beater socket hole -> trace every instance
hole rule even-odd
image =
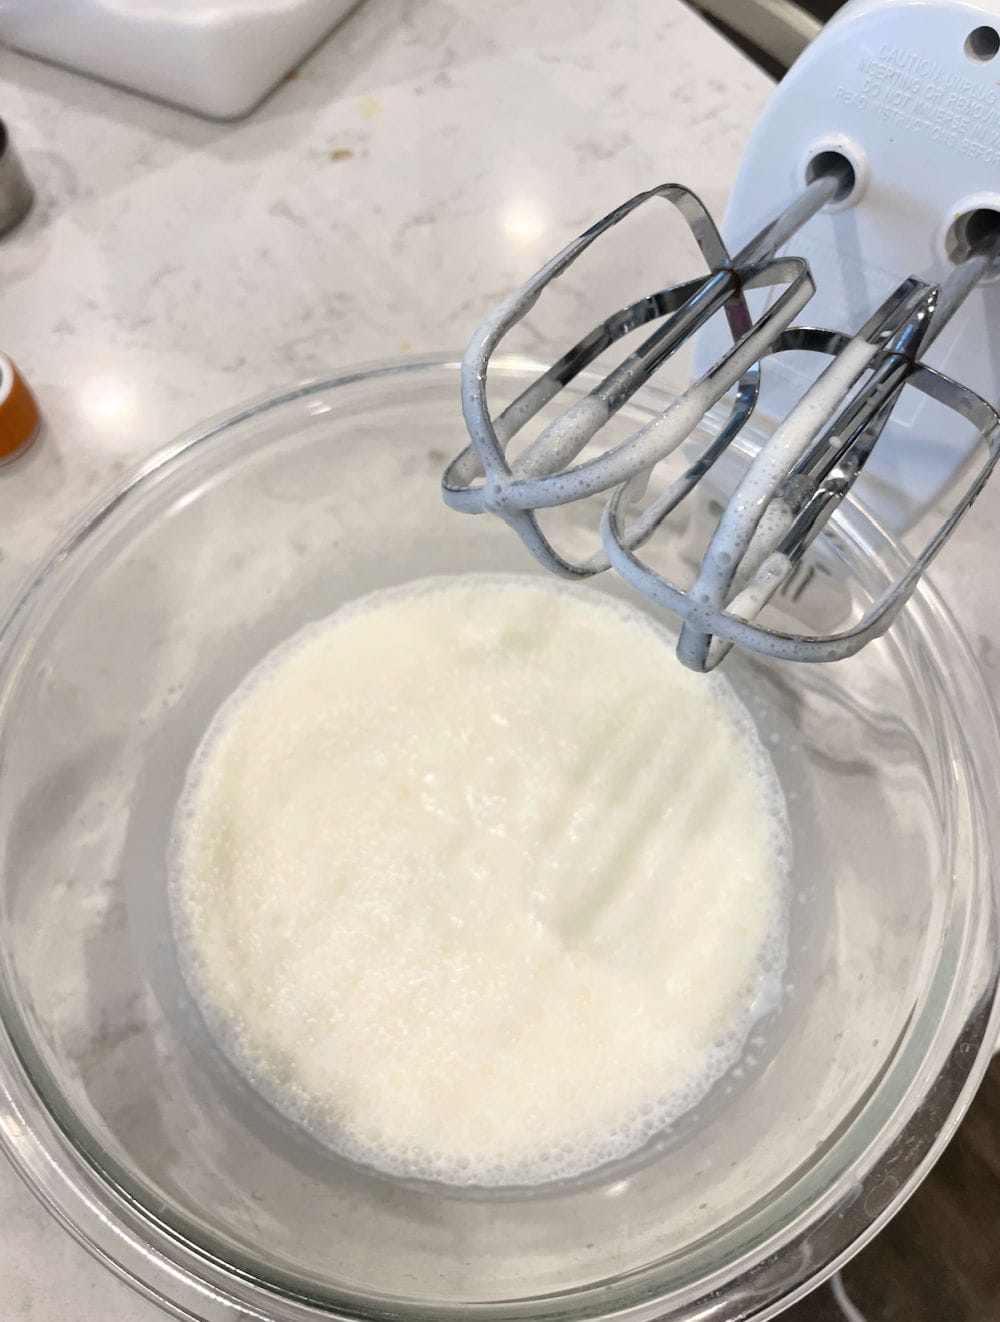
[[[964,50],[967,58],[975,62],[983,63],[993,60],[1000,51],[1000,32],[988,25],[984,25],[971,30],[964,44]]]
[[[832,176],[838,180],[837,192],[832,200],[834,204],[842,203],[850,196],[856,185],[857,178],[854,166],[846,155],[833,149],[829,149],[818,152],[808,163],[805,172],[807,184],[821,178]]]
[[[947,254],[951,261],[957,264],[965,260],[975,248],[987,240],[1000,236],[1000,210],[984,207],[974,209],[957,216],[948,230],[945,241]]]

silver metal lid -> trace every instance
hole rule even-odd
[[[5,234],[16,226],[29,211],[33,198],[33,191],[11,141],[9,132],[4,122],[0,118],[0,235]]]

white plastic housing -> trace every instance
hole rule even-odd
[[[901,279],[910,274],[940,280],[951,268],[945,241],[956,216],[977,208],[1000,209],[1000,53],[990,56],[995,32],[1000,51],[1000,0],[852,0],[805,51],[776,90],[747,147],[722,226],[732,252],[797,194],[813,155],[832,148],[848,156],[857,171],[857,185],[850,199],[817,215],[784,250],[807,258],[819,290],[802,315],[801,323],[854,332]],[[872,504],[895,527],[905,526],[940,495],[970,452],[967,426],[906,391],[869,467],[885,485]],[[925,358],[927,362],[962,380],[995,404],[1000,398],[1000,282],[977,289]],[[816,371],[816,361],[785,355],[766,364],[760,407],[765,416],[783,417]],[[702,335],[696,350],[696,368],[703,369],[724,349],[724,329],[713,325]]]

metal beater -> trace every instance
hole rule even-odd
[[[1000,415],[982,394],[1000,395],[1000,354],[983,334],[982,312],[1000,308],[989,282],[1000,274],[1000,192],[992,192],[1000,156],[1000,57],[1000,2],[911,4],[904,0],[854,0],[799,60],[779,87],[750,145],[724,228],[735,230],[739,213],[761,214],[761,195],[780,195],[773,178],[779,148],[801,181],[792,202],[732,255],[709,214],[691,190],[670,183],[625,202],[564,249],[493,313],[473,336],[463,362],[461,395],[471,443],[446,469],[443,496],[454,509],[503,517],[545,567],[563,576],[583,577],[610,569],[681,620],[677,655],[691,668],[710,671],[734,645],[788,660],[827,661],[849,656],[888,629],[923,573],[983,487],[1000,457]],[[877,466],[885,446],[910,446],[920,423],[952,470],[968,464],[970,429],[985,446],[984,457],[921,552],[850,628],[818,638],[785,633],[758,620],[869,464]],[[673,204],[685,219],[705,259],[708,274],[643,298],[602,321],[494,418],[487,404],[487,367],[498,345],[548,287],[599,238],[637,209],[658,199]],[[704,549],[693,584],[683,589],[650,566],[638,554],[667,518],[707,475],[754,416],[776,420],[737,485]],[[695,381],[650,421],[593,457],[581,457],[610,420],[692,336],[697,336]],[[541,529],[536,512],[605,493],[600,549],[575,563],[560,555]],[[563,389],[622,337],[646,325],[655,327],[641,344],[508,460],[508,445]],[[644,504],[650,474],[675,450],[705,430],[705,417],[730,395],[729,411],[682,474]],[[841,324],[832,330],[792,324],[813,295]],[[939,347],[970,370],[966,386],[926,361]],[[803,376],[802,353],[830,359],[819,375]],[[903,390],[932,405],[900,416]],[[752,315],[746,295],[769,290],[771,302]],[[996,101],[996,150],[982,133]],[[907,131],[920,137],[921,173]],[[788,245],[810,256],[778,254]],[[942,407],[955,422],[942,428]]]

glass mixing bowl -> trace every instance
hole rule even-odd
[[[437,489],[443,463],[463,445],[456,362],[436,360],[368,367],[256,405],[173,446],[97,509],[56,553],[5,625],[0,656],[0,1136],[16,1167],[57,1216],[107,1264],[181,1316],[200,1319],[693,1318],[769,1317],[824,1277],[899,1207],[949,1138],[986,1064],[998,965],[997,904],[992,886],[999,745],[991,707],[964,642],[934,594],[924,587],[889,635],[844,664],[782,667],[733,654],[725,666],[770,744],[788,796],[796,864],[788,995],[753,1040],[752,1059],[720,1081],[703,1102],[634,1159],[561,1184],[500,1192],[398,1182],[344,1161],[286,1122],[247,1086],[212,1043],[178,973],[167,920],[165,860],[172,814],[189,758],[218,704],[274,644],[353,596],[403,580],[455,569],[531,571],[533,562],[504,525],[447,512]],[[848,507],[816,548],[814,583],[779,600],[778,622],[809,631],[815,609],[844,614],[871,599],[900,564],[900,553],[857,507]],[[496,392],[523,387],[525,366],[496,364]],[[630,427],[664,400],[650,392],[619,420]],[[660,543],[680,555],[682,540],[663,531]]]

